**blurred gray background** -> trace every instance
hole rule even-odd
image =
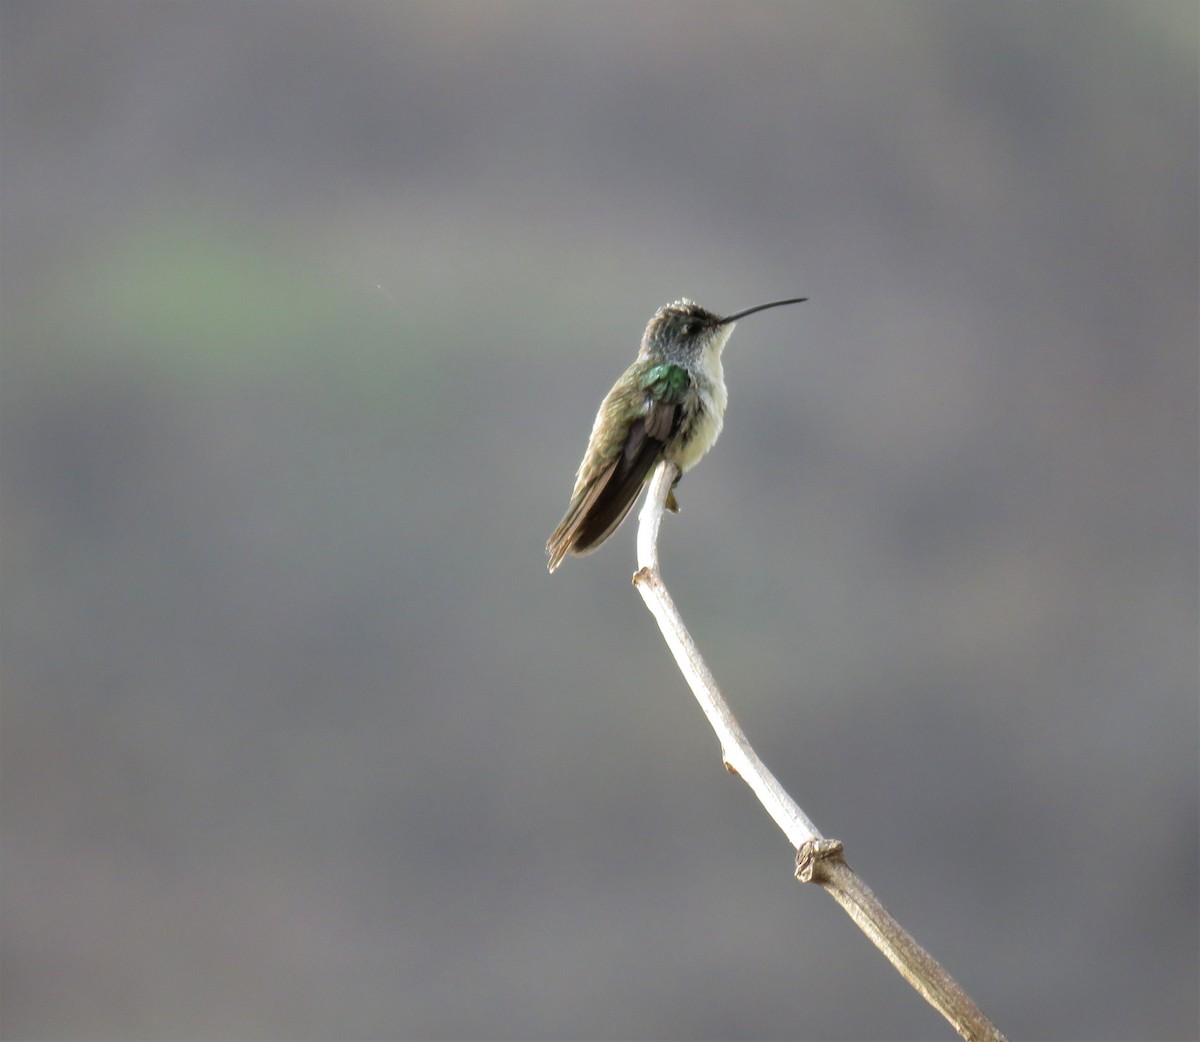
[[[819,889],[794,883],[789,845],[734,777],[633,587],[634,525],[549,578],[542,545],[562,513],[598,400],[626,365],[653,310],[683,294],[719,311],[805,293],[811,302],[742,322],[724,356],[732,397],[722,442],[684,482],[661,543],[666,578],[749,735],[780,779],[900,918],[1013,1039],[1184,1039],[1197,1032],[1197,7],[1195,3],[19,3],[2,3],[3,1034],[11,1039],[948,1038],[952,1034]]]

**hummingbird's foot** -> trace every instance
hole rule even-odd
[[[682,473],[677,471],[676,475],[669,490],[664,504],[667,509],[674,513],[680,512],[680,507],[675,495],[675,489],[678,485],[682,477]]]

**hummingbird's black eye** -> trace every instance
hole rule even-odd
[[[701,330],[702,326],[700,322],[696,320],[690,320],[685,323],[683,330],[684,336],[694,336]]]

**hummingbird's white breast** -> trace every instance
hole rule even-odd
[[[684,406],[685,412],[684,427],[690,429],[686,437],[678,439],[673,451],[667,455],[685,472],[695,465],[714,445],[721,431],[728,398],[721,357],[721,353],[732,331],[731,325],[718,328],[716,335],[706,347],[699,361],[699,366],[691,371],[693,396]]]

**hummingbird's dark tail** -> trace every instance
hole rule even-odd
[[[644,483],[646,471],[635,479],[633,473],[625,475],[625,480],[620,480],[616,472],[619,468],[615,462],[606,473],[602,473],[592,485],[580,491],[573,501],[566,515],[547,542],[548,570],[553,573],[567,554],[583,555],[591,552],[607,539],[629,512]]]

